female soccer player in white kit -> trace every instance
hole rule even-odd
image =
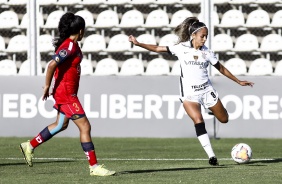
[[[130,35],[129,37],[129,41],[136,45],[151,51],[158,52],[167,52],[170,54],[177,56],[180,63],[181,70],[180,79],[180,99],[188,116],[193,120],[195,127],[197,137],[208,156],[210,165],[219,165],[216,157],[213,151],[208,134],[207,133],[203,117],[201,113],[201,105],[211,110],[216,118],[222,123],[228,123],[228,114],[218,97],[218,93],[213,87],[209,78],[207,69],[209,64],[211,64],[222,74],[242,86],[253,86],[254,83],[247,81],[242,81],[238,79],[223,66],[218,60],[213,52],[211,51],[204,45],[208,35],[208,30],[204,23],[200,22],[196,17],[188,17],[179,25],[174,29],[179,38],[179,42],[175,45],[171,46],[161,46],[146,44],[138,42],[134,36]]]

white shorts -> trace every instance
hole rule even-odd
[[[208,91],[204,93],[198,95],[183,97],[181,99],[182,101],[185,100],[193,102],[196,102],[202,105],[205,109],[209,108],[213,106],[217,103],[218,99],[218,94],[216,90],[214,89],[209,91]]]

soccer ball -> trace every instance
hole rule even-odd
[[[236,144],[232,149],[231,152],[231,156],[234,161],[240,164],[246,163],[249,162],[252,157],[252,151],[250,146],[244,143],[238,143],[240,144]]]

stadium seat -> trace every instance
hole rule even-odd
[[[64,16],[65,12],[61,10],[56,10],[52,12],[48,15],[45,25],[44,24],[43,28],[51,29],[54,29],[58,27],[58,25],[59,21],[63,14]]]
[[[281,60],[276,63],[274,73],[271,75],[275,75],[282,76],[282,60]]]
[[[147,68],[145,74],[146,75],[168,75],[170,72],[169,64],[168,61],[162,58],[156,58],[148,62]]]
[[[97,62],[96,68],[94,74],[92,75],[117,75],[118,73],[118,64],[116,60],[110,58],[106,58],[104,59],[103,59]]]
[[[168,26],[171,27],[175,28],[177,26],[183,22],[187,17],[192,17],[193,15],[189,10],[183,9],[181,10],[179,10],[175,12],[172,16],[170,23]]]
[[[25,29],[28,28],[29,21],[29,17],[27,13],[25,14],[24,15],[19,26],[19,28]],[[37,20],[36,20],[39,27],[42,27],[44,25],[44,21],[43,16],[40,12],[38,12],[36,18],[37,16]]]
[[[270,26],[276,28],[281,28],[282,26],[282,10],[278,10],[280,11],[275,12],[272,18],[272,20]]]
[[[115,27],[119,25],[119,20],[118,15],[115,11],[111,10],[105,10],[100,13],[99,13],[97,17],[96,22],[94,25],[94,27],[99,28],[110,28]]]
[[[97,34],[92,34],[85,38],[85,39],[82,46],[82,51],[85,52],[95,52],[104,51],[106,48],[106,44],[105,37],[101,35]]]
[[[230,0],[213,0],[214,5],[227,4],[229,1]]]
[[[175,75],[180,76],[181,74],[181,70],[180,61],[178,60],[176,61],[175,61],[172,67],[172,69],[170,73],[170,75]]]
[[[28,3],[28,0],[19,0],[21,1],[17,0],[10,0],[5,4],[13,6],[14,4],[14,6],[25,5]]]
[[[274,3],[272,4],[277,3],[281,3],[281,0],[253,0],[256,2],[254,3],[261,4],[271,4]]]
[[[148,5],[156,3],[155,2],[155,0],[132,0],[128,3],[135,5]]]
[[[0,53],[3,52],[5,52],[5,42],[4,38],[0,35]]]
[[[41,6],[46,6],[55,5],[57,2],[57,0],[47,0],[49,1],[45,0],[47,1],[40,0],[39,2],[38,0],[38,4]]]
[[[43,34],[45,35],[40,35],[38,39],[38,48],[40,53],[45,53],[54,51],[54,47],[52,43],[53,37],[49,34]]]
[[[232,58],[228,60],[227,60],[224,65],[233,75],[245,75],[247,72],[247,67],[245,61],[239,58]]]
[[[155,0],[155,4],[164,5],[173,5],[177,3],[180,3],[180,0]]]
[[[149,13],[146,19],[146,21],[144,27],[149,28],[158,28],[167,27],[169,24],[169,19],[168,15],[165,11],[158,9],[159,10],[154,10]]]
[[[28,40],[27,36],[23,35],[17,35],[13,37],[9,40],[8,47],[7,46],[6,52],[15,53],[27,52],[28,46]]]
[[[94,0],[96,1],[90,0],[80,0],[83,2],[80,4],[85,5],[98,5],[105,4],[106,0]]]
[[[106,0],[105,3],[105,4],[112,5],[122,5],[126,4],[130,2],[130,0]]]
[[[119,35],[115,35],[111,38],[110,39],[108,46],[106,49],[107,52],[123,52],[131,50],[131,44],[128,40],[128,36],[124,34],[117,34]]]
[[[250,28],[255,27],[265,27],[270,25],[270,19],[269,15],[265,10],[259,9],[257,10],[255,10],[251,12],[250,13],[247,18],[245,26]]]
[[[0,5],[4,5],[7,4],[8,0],[0,0]]]
[[[270,4],[281,3],[281,0],[255,0],[253,1],[257,4]]]
[[[216,52],[221,52],[232,51],[233,47],[233,41],[231,37],[227,34],[218,34],[216,35],[215,35],[212,41],[212,50]]]
[[[142,34],[140,35],[136,38],[138,42],[149,44],[155,45],[157,44],[156,39],[155,37],[149,34]],[[136,52],[149,52],[149,51],[145,49],[135,45],[133,45],[133,49],[132,47],[131,51]]]
[[[272,64],[268,59],[262,58],[258,58],[260,59],[257,59],[251,62],[248,73],[248,75],[269,75],[273,74],[273,71]]]
[[[58,0],[58,2],[56,2],[56,5],[62,5],[60,6],[64,5],[68,5],[69,6],[79,4],[81,3],[81,0]]]
[[[136,58],[132,58],[125,60],[122,65],[121,68],[119,75],[143,75],[144,73],[144,65],[142,61]]]
[[[23,62],[22,63],[20,66],[19,70],[18,75],[25,75],[29,76],[31,74],[30,61],[31,60],[27,60]],[[37,75],[42,75],[42,68],[41,63],[39,60],[37,63]]]
[[[8,59],[4,59],[6,60],[1,60],[0,63],[0,75],[6,75],[4,76],[12,75],[16,75],[17,73],[17,69],[15,61],[13,61]]]
[[[7,10],[8,11],[3,11],[0,15],[0,20],[1,24],[0,25],[0,29],[6,29],[17,28],[19,25],[19,19],[17,14],[13,11]]]
[[[219,25],[219,14],[218,16],[217,12],[213,11],[212,14],[212,22],[214,26],[215,26]],[[198,16],[198,18],[200,21],[205,23],[206,21],[206,19],[205,21],[203,15],[201,12]]]
[[[260,50],[262,52],[273,52],[282,51],[282,36],[278,34],[269,34],[262,38],[261,44],[260,47],[259,51]]]
[[[88,75],[92,75],[93,73],[93,66],[91,61],[86,59],[83,59],[80,64],[81,68],[81,76]]]
[[[252,34],[247,34],[249,33],[245,34],[244,34],[238,37],[236,41],[235,46],[233,50],[233,51],[238,52],[242,52],[257,51],[259,47],[259,45],[258,40],[256,36]]]
[[[245,23],[244,17],[243,13],[239,10],[231,9],[233,10],[229,10],[223,14],[221,22],[218,26],[222,27],[231,28],[239,27],[244,25]]]
[[[178,40],[178,36],[177,36],[174,34],[167,34],[160,38],[159,45],[162,46],[169,46],[177,44]]]
[[[95,26],[94,25],[94,18],[91,12],[87,10],[81,10],[77,12],[74,14],[81,16],[83,19],[84,17],[85,23],[86,28],[91,27]]]
[[[180,0],[180,3],[186,5],[196,5],[201,3],[201,0]]]
[[[242,5],[247,4],[254,3],[255,0],[230,0],[229,3],[231,4],[235,4]]]
[[[142,13],[140,11],[136,10],[130,10],[126,12],[125,12],[122,17],[121,20],[119,27],[125,28],[129,28],[142,27],[144,24],[144,17]]]

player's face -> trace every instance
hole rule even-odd
[[[196,49],[197,49],[205,44],[206,40],[207,40],[208,32],[207,28],[203,27],[205,28],[202,28],[199,30],[194,34],[193,35],[193,44]]]

